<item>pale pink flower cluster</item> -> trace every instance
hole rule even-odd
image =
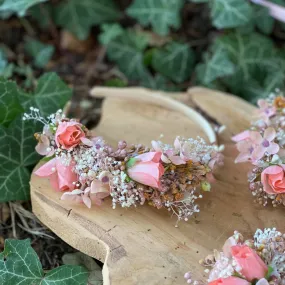
[[[225,242],[222,252],[214,251],[214,255],[211,255],[206,258],[203,265],[212,268],[209,273],[208,285],[249,285],[253,284],[262,285],[283,285],[284,278],[283,271],[285,265],[274,261],[277,259],[285,261],[285,254],[284,250],[285,246],[285,235],[282,234],[274,229],[265,229],[264,231],[258,230],[255,232],[254,239],[244,241],[243,236],[237,232]],[[191,274],[189,272],[184,275],[188,283],[192,283]]]
[[[266,205],[268,200],[272,200],[273,207],[281,204],[285,205],[285,151],[284,147],[285,143],[285,123],[285,97],[281,94],[277,95],[272,95],[267,99],[258,101],[259,108],[257,115],[256,120],[252,122],[251,127],[247,130],[236,135],[232,138],[236,145],[239,153],[235,161],[236,163],[245,162],[249,162],[253,164],[254,168],[249,174],[250,189],[257,203]],[[259,192],[261,188],[263,191]]]

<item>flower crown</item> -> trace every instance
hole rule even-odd
[[[241,234],[236,231],[233,236],[226,241],[221,252],[216,250],[215,249],[214,254],[208,256],[200,262],[204,266],[210,268],[204,271],[210,274],[207,282],[203,281],[193,281],[194,285],[203,285],[207,284],[212,285],[285,285],[285,235],[273,228],[273,229],[268,228],[263,230],[258,229],[254,235],[253,239],[245,240]],[[187,272],[184,276],[188,284],[192,283],[191,277],[191,273]]]
[[[285,179],[284,175],[285,167],[285,98],[282,93],[281,95],[271,94],[268,99],[258,101],[259,108],[256,120],[252,122],[250,129],[243,132],[233,137],[237,147],[239,154],[235,161],[236,163],[250,161],[254,167],[248,174],[249,187],[257,203],[265,206],[268,204],[268,200],[272,200],[273,206],[281,205],[285,206]]]
[[[194,201],[202,197],[200,190],[209,191],[211,186],[207,179],[211,179],[214,166],[222,163],[222,155],[219,148],[213,145],[207,145],[202,138],[192,139],[176,138],[173,146],[157,141],[153,141],[151,149],[140,144],[128,146],[125,141],[119,141],[116,149],[106,144],[102,137],[95,136],[86,127],[76,120],[66,118],[61,110],[45,119],[40,114],[38,109],[31,108],[31,112],[24,115],[23,120],[37,120],[44,124],[42,133],[36,133],[35,137],[38,141],[36,151],[40,154],[45,156],[45,164],[35,171],[35,175],[42,177],[49,177],[52,187],[58,191],[63,191],[62,200],[71,200],[84,203],[90,209],[92,204],[100,205],[107,196],[111,196],[113,208],[118,204],[124,207],[138,206],[146,203],[159,209],[165,207],[180,219],[187,221],[189,217],[200,210]]]

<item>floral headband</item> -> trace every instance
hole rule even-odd
[[[273,228],[273,229],[268,228],[263,230],[258,229],[254,235],[253,239],[245,240],[241,234],[236,231],[233,236],[226,241],[221,252],[216,250],[215,249],[214,254],[208,256],[200,262],[206,267],[211,268],[211,270],[207,269],[205,271],[209,273],[209,277],[207,281],[193,281],[193,284],[198,285],[256,285],[285,285],[285,235]],[[188,284],[192,283],[191,277],[191,273],[187,272],[184,276]]]
[[[83,203],[89,208],[93,205],[101,205],[105,197],[111,196],[113,209],[119,204],[122,208],[147,204],[159,209],[164,207],[177,216],[178,221],[183,220],[187,221],[190,216],[199,211],[196,200],[202,197],[201,191],[209,191],[212,174],[214,167],[222,163],[223,155],[219,152],[223,149],[213,145],[207,145],[202,138],[192,139],[176,138],[173,145],[164,144],[160,141],[152,141],[152,147],[148,148],[140,144],[136,145],[129,145],[124,141],[119,141],[117,147],[113,148],[104,142],[102,137],[96,136],[77,120],[66,118],[61,110],[45,118],[41,117],[38,109],[32,107],[30,113],[24,115],[23,119],[40,121],[44,125],[42,133],[36,133],[35,137],[38,141],[36,151],[40,154],[45,156],[43,165],[34,172],[39,177],[49,177],[52,187],[57,191],[62,191],[61,200],[70,200]],[[182,109],[190,117],[202,124],[211,140],[215,139],[215,134],[208,122],[197,112],[172,99],[171,106]]]
[[[245,162],[250,161],[253,165],[253,169],[248,173],[249,188],[257,203],[266,206],[271,199],[274,207],[281,205],[285,206],[285,179],[284,175],[285,167],[285,117],[285,97],[282,95],[271,94],[267,100],[258,100],[259,109],[257,115],[256,120],[252,122],[250,129],[242,132],[232,138],[236,143],[237,148],[240,153],[236,159],[236,163]]]

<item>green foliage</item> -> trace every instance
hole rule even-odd
[[[54,52],[54,48],[52,45],[44,44],[41,42],[37,40],[28,38],[26,41],[24,48],[28,55],[30,55],[34,60],[34,65],[39,68],[42,68],[46,66],[46,65],[50,60]]]
[[[166,91],[176,91],[180,89],[176,87],[170,82],[162,75],[161,74],[157,74],[154,76],[150,75],[152,74],[147,74],[142,80],[140,83],[142,86],[152,89],[157,90],[155,89]]]
[[[110,21],[115,21],[120,18],[121,14],[114,2],[111,0],[95,0],[97,1],[89,0],[69,0],[61,3],[55,10],[55,22],[60,26],[68,30],[75,35],[78,39],[83,40],[87,38],[93,25],[99,24]]]
[[[71,91],[57,75],[53,73],[47,73],[40,78],[34,94],[28,94],[18,88],[16,84],[5,79],[1,79],[0,84],[0,142],[0,156],[1,160],[0,169],[0,191],[1,193],[0,202],[15,200],[27,200],[29,197],[29,187],[30,171],[39,159],[39,157],[35,151],[36,140],[32,137],[34,133],[41,130],[42,126],[31,121],[23,121],[20,114],[24,109],[26,110],[31,106],[39,108],[44,116],[48,115],[55,112],[59,109],[63,107],[71,95]]]
[[[103,283],[102,270],[98,264],[96,263],[94,259],[80,252],[75,252],[77,253],[65,254],[63,257],[63,263],[69,265],[80,265],[85,267],[89,271],[88,284],[91,285],[102,285]]]
[[[250,4],[247,0],[212,0],[210,3],[211,12],[211,16],[213,21],[213,25],[218,28],[232,28],[241,26],[245,25],[249,23],[253,14],[252,6]]]
[[[19,98],[21,103],[26,110],[30,107],[34,107],[38,108],[43,116],[46,116],[57,111],[58,109],[62,108],[65,104],[70,98],[72,94],[71,89],[58,77],[56,73],[47,73],[39,78],[36,90],[33,94],[22,92]]]
[[[175,42],[171,42],[163,49],[158,49],[154,52],[152,60],[152,65],[154,69],[175,82],[180,83],[191,77],[190,76],[194,65],[195,57],[194,53],[192,50],[187,44],[183,44]]]
[[[198,76],[200,83],[205,84],[212,83],[216,79],[220,78],[220,82],[233,93],[241,96],[248,100],[255,102],[257,98],[266,96],[277,87],[281,88],[284,86],[285,68],[285,58],[274,46],[271,40],[263,36],[254,33],[246,36],[236,32],[225,36],[218,38],[212,46],[213,54],[210,58],[206,57],[205,63],[198,66]],[[219,68],[219,62],[222,63],[222,68]]]
[[[0,283],[5,284],[14,285],[18,284],[25,285],[51,285],[55,284],[60,285],[83,285],[87,284],[88,272],[85,268],[81,266],[67,265],[61,266],[54,269],[45,274],[39,259],[36,253],[30,245],[30,240],[17,240],[7,239],[5,242],[5,246],[4,251],[0,255]]]
[[[14,13],[15,13],[20,17],[21,17],[25,16],[26,12],[28,9],[36,4],[47,1],[48,0],[17,0],[19,1],[11,0],[1,0],[0,3],[0,12],[3,17],[4,14],[4,18],[8,17],[9,16]]]
[[[106,32],[103,32],[99,38],[105,42],[108,37],[107,51],[107,55],[109,59],[117,63],[120,70],[130,79],[137,80],[145,76],[147,70],[144,64],[143,52],[148,44],[148,37],[144,34],[143,34],[129,30],[125,30],[114,36],[106,36]]]
[[[167,35],[169,32],[169,28],[172,27],[175,29],[179,28],[181,24],[181,18],[180,11],[183,6],[184,2],[183,0],[158,0],[152,1],[148,0],[144,1],[139,0],[135,0],[127,10],[128,15],[137,19],[139,23],[143,26],[147,26],[150,24],[152,25],[154,32],[155,32],[161,35]]]
[[[8,82],[8,81],[2,78],[0,78],[0,125],[8,126],[12,120],[13,121],[23,110],[23,109],[19,102],[19,93],[16,84],[12,82]]]

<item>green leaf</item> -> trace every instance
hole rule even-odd
[[[281,88],[284,85],[283,80],[285,72],[285,56],[279,54],[278,50],[274,47],[273,42],[268,38],[257,34],[243,35],[237,32],[218,38],[213,47],[214,52],[220,49],[226,53],[230,61],[234,64],[235,68],[234,74],[221,79],[224,85],[233,93],[241,96],[249,101],[254,102],[259,98],[267,96],[277,87]]]
[[[154,76],[153,76],[150,74],[146,74],[146,75],[142,80],[140,83],[142,87],[143,86],[152,89],[156,90],[171,91],[177,91],[180,90],[176,87],[170,82],[162,75],[161,74],[157,74]]]
[[[44,44],[41,42],[37,40],[28,38],[25,43],[24,47],[27,54],[34,58],[34,65],[39,68],[41,68],[45,67],[50,60],[53,55],[55,49],[52,45]]]
[[[124,31],[122,27],[118,24],[114,23],[116,24],[103,24],[101,27],[102,32],[101,33],[98,38],[100,43],[104,45],[107,45],[113,40],[117,37],[121,35]]]
[[[211,0],[191,0],[191,2],[198,3],[207,3]]]
[[[265,277],[268,281],[274,271],[273,267],[269,266],[268,269],[268,270]]]
[[[12,0],[4,0],[1,5],[0,8],[0,13],[8,13],[8,15],[12,13],[17,13],[18,16],[21,17],[25,16],[26,12],[28,9],[36,4],[47,1],[48,0],[16,0],[18,1]]]
[[[93,25],[104,23],[110,21],[116,21],[121,17],[121,13],[115,4],[112,0],[79,0],[69,0],[63,2],[59,4],[55,11],[55,23],[68,30],[76,36],[79,40],[84,40],[89,36],[90,30]]]
[[[168,35],[170,27],[177,29],[181,26],[181,20],[180,11],[184,4],[184,0],[154,0],[156,1],[147,0],[143,1],[139,0],[135,0],[127,10],[128,15],[135,18],[143,26],[147,26],[151,24],[153,28],[153,31],[161,35]]]
[[[14,120],[23,110],[23,109],[20,104],[18,99],[19,93],[18,89],[15,83],[9,81],[2,78],[0,78],[0,125],[8,126],[12,120]]]
[[[87,270],[80,266],[61,266],[50,271],[45,276],[41,264],[37,255],[31,246],[29,240],[17,240],[7,239],[5,242],[5,246],[4,250],[0,255],[0,283],[5,284],[14,285],[18,284],[25,285],[55,285],[53,284],[62,285],[86,285],[88,274]]]
[[[141,34],[130,30],[127,30],[122,34],[118,36],[114,39],[109,42],[107,46],[107,55],[109,59],[116,62],[119,68],[129,79],[134,80],[140,79],[144,76],[147,71],[143,63],[144,59],[143,52],[146,47],[148,43],[148,38],[145,34]]]
[[[206,56],[205,63],[203,64],[199,64],[197,67],[197,75],[200,83],[208,84],[212,82],[218,78],[223,77],[230,75],[234,73],[235,67],[228,57],[228,55],[226,51],[222,49],[217,49],[219,50],[216,50],[212,56],[211,56],[207,54]]]
[[[27,167],[34,164],[39,160],[39,156],[35,152],[36,141],[33,136],[34,133],[39,130],[39,125],[30,121],[23,121],[21,117],[19,117],[11,123],[8,129],[4,127],[0,126],[0,156],[1,160],[0,169],[0,190],[1,194],[0,198],[0,202],[15,200],[27,200],[29,197],[29,185],[30,173]]]
[[[36,90],[33,94],[22,93],[19,98],[21,102],[25,109],[27,109],[30,107],[34,107],[38,108],[43,116],[46,116],[56,112],[59,109],[63,108],[67,101],[71,98],[72,90],[54,73],[47,73],[39,78]]]
[[[210,1],[211,15],[214,27],[221,29],[226,28],[233,28],[245,25],[245,24],[249,23],[253,16],[253,11],[252,7],[247,0],[214,0]]]
[[[194,65],[195,57],[194,53],[190,47],[186,44],[182,44],[175,42],[171,42],[164,48],[160,50],[156,50],[153,55],[152,64],[153,68],[158,72],[178,83],[182,82],[189,78],[191,74]]]
[[[104,82],[104,86],[115,87],[124,87],[128,86],[128,82],[125,81],[121,79],[117,78],[112,78],[114,79],[110,79]]]
[[[47,29],[50,25],[53,17],[52,12],[53,14],[53,7],[50,3],[46,3],[41,5],[36,5],[32,7],[28,10],[28,15],[29,15],[34,19],[36,20],[41,29]]]
[[[93,285],[102,285],[103,283],[102,270],[100,266],[96,263],[94,259],[80,252],[75,252],[77,253],[65,254],[62,259],[64,264],[73,265],[80,265],[85,267],[89,271],[88,284]]]
[[[135,158],[130,158],[127,162],[126,166],[128,167],[126,168],[130,168],[134,166],[137,161],[137,159]]]
[[[271,34],[273,30],[275,21],[273,17],[269,14],[269,12],[268,8],[256,5],[255,8],[255,15],[254,20],[257,27],[260,31],[267,35]]]
[[[211,184],[207,181],[202,181],[201,184],[201,189],[206,192],[209,192],[211,189]]]
[[[54,269],[47,273],[39,285],[55,285],[53,284],[60,285],[86,285],[87,283],[88,276],[88,272],[84,267],[80,266],[73,266],[65,265]]]

